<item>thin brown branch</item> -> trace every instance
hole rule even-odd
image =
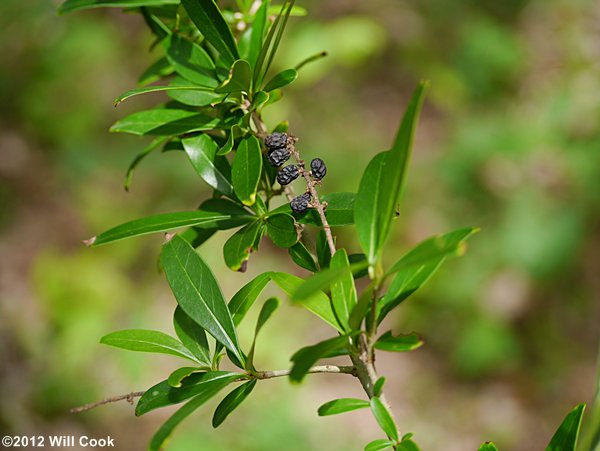
[[[322,366],[313,366],[306,372],[311,374],[318,373],[350,374],[351,375],[357,376],[356,369],[354,366],[320,365]],[[251,376],[257,379],[266,379],[289,376],[292,370],[287,369],[285,370],[257,371],[252,372]]]
[[[87,411],[106,404],[117,402],[125,399],[128,403],[133,404],[134,398],[142,396],[144,393],[144,391],[139,391],[137,392],[131,392],[131,393],[114,396],[92,403],[70,409],[70,413],[79,413]]]

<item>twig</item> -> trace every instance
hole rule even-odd
[[[348,374],[355,376],[357,376],[356,368],[352,366],[320,365],[322,366],[315,366],[310,368],[306,373],[325,373]],[[285,370],[259,371],[254,371],[250,375],[257,379],[268,379],[278,377],[290,376],[291,370],[287,369]]]
[[[144,391],[140,391],[136,392],[131,392],[131,393],[114,396],[92,403],[70,409],[70,413],[79,413],[87,411],[103,405],[124,400],[125,400],[131,404],[133,403],[134,398],[142,396],[144,393]]]

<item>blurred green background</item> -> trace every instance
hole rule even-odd
[[[600,3],[589,0],[382,0],[341,2],[304,0],[309,17],[293,18],[275,67],[285,68],[318,51],[328,50],[329,57],[306,68],[281,102],[265,112],[270,125],[288,118],[306,158],[321,156],[330,167],[323,191],[354,191],[368,159],[389,145],[412,89],[421,77],[432,81],[418,133],[401,213],[387,252],[389,262],[423,237],[464,226],[481,226],[464,257],[448,261],[426,288],[400,307],[387,326],[397,332],[417,331],[426,338],[426,346],[410,354],[379,354],[378,365],[402,432],[413,432],[424,450],[473,451],[483,440],[493,440],[503,450],[542,449],[568,410],[593,398],[600,311]],[[146,141],[106,132],[112,121],[164,97],[135,98],[114,110],[113,98],[134,86],[139,73],[157,56],[147,50],[152,40],[139,17],[114,10],[87,11],[60,17],[54,12],[58,2],[46,0],[2,0],[0,7],[0,340],[0,431],[4,434],[82,434],[114,437],[118,449],[142,450],[169,409],[137,419],[126,402],[74,416],[68,408],[115,394],[144,389],[167,376],[178,363],[175,358],[129,353],[97,344],[103,334],[123,328],[150,328],[172,333],[170,317],[175,303],[155,265],[161,237],[143,238],[89,250],[80,241],[121,222],[146,214],[194,208],[208,192],[180,154],[151,155],[137,171],[129,194],[122,189],[124,169]],[[343,376],[315,375],[299,388],[279,379],[258,384],[253,396],[217,432],[209,425],[215,401],[184,423],[169,444],[171,450],[354,450],[380,435],[368,411],[321,419],[315,414],[319,404],[339,396],[361,396],[357,382]],[[329,334],[312,317],[286,303],[260,339],[256,360],[261,369],[285,368],[297,347]],[[252,257],[247,274],[234,274],[224,266],[220,250],[227,232],[202,247],[201,254],[213,265],[227,297],[260,271],[291,266],[286,254],[264,243],[260,252]],[[354,234],[338,229],[338,242],[358,252]]]

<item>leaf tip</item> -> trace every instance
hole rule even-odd
[[[92,247],[95,242],[97,238],[98,237],[94,236],[89,239],[83,240],[82,239],[83,244],[87,247]]]
[[[163,243],[163,245],[169,243],[176,234],[177,233],[174,232],[170,233],[165,233],[165,239]]]

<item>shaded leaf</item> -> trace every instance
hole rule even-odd
[[[182,367],[172,372],[169,376],[167,380],[168,385],[175,388],[178,388],[182,386],[182,381],[186,378],[195,373],[201,372],[205,373],[208,368],[188,367]]]
[[[254,204],[256,200],[256,194],[262,170],[262,156],[260,144],[257,138],[253,136],[241,140],[236,151],[232,167],[232,179],[233,187],[237,196],[243,204],[250,206]]]
[[[553,436],[549,444],[546,448],[546,451],[575,451],[582,419],[585,408],[585,404],[579,404],[567,415]]]
[[[260,331],[264,325],[269,319],[275,311],[280,305],[280,300],[275,297],[271,297],[264,303],[259,314],[255,328],[254,336],[253,340],[247,359],[245,369],[249,370],[253,368],[253,362],[256,343],[257,338]]]
[[[373,391],[374,395],[379,397],[381,394],[386,380],[385,377],[379,377],[375,383],[373,387]]]
[[[139,329],[130,329],[114,332],[106,335],[101,338],[100,343],[132,351],[169,354],[188,359],[193,361],[197,361],[196,357],[189,352],[178,340],[168,335],[158,331]]]
[[[218,146],[210,136],[205,133],[200,135],[183,139],[182,143],[186,153],[198,175],[211,187],[230,197],[233,196],[234,190],[229,177],[218,165],[217,159],[222,157],[217,157]]]
[[[498,451],[498,449],[493,442],[485,442],[480,446],[478,451]]]
[[[377,422],[385,434],[392,439],[398,441],[398,431],[392,416],[389,410],[382,402],[379,397],[374,397],[370,399],[371,410]]]
[[[340,323],[346,331],[350,331],[349,322],[349,318],[351,313],[357,302],[357,295],[353,277],[348,258],[345,249],[340,249],[332,256],[330,267],[332,271],[341,271],[341,275],[331,282],[331,297],[334,311]],[[362,266],[367,266],[363,262]]]
[[[267,92],[284,87],[292,83],[297,79],[298,75],[297,71],[294,69],[287,69],[277,74],[267,83],[263,89],[263,91]]]
[[[411,351],[422,346],[424,342],[418,334],[412,333],[403,335],[393,336],[390,330],[379,337],[374,346],[377,349],[386,351],[399,352]]]
[[[221,12],[216,4],[213,0],[180,0],[190,18],[205,38],[219,53],[222,59],[228,66],[232,65],[235,60],[239,59],[239,54],[231,31]]]
[[[196,84],[179,76],[174,76],[171,81],[170,86],[182,86],[189,87],[189,89],[175,89],[167,91],[166,92],[169,97],[174,100],[185,105],[197,107],[203,107],[215,105],[223,101],[226,95],[215,93],[212,88],[204,88],[205,90],[192,89]]]
[[[213,416],[212,423],[213,427],[216,428],[247,398],[256,385],[257,379],[254,379],[241,385],[229,393],[221,402],[218,406]]]
[[[338,193],[328,193],[320,197],[321,202],[327,202],[325,214],[329,225],[333,227],[350,225],[354,223],[354,213],[355,193],[343,192]],[[317,212],[313,209],[309,209],[308,213],[301,215],[297,215],[297,222],[304,224],[308,224],[322,226],[321,220]],[[288,202],[268,213],[273,214],[284,213],[291,214],[291,209]]]
[[[314,273],[318,272],[318,269],[313,256],[312,255],[301,241],[299,241],[287,250],[292,259],[297,265]]]
[[[262,235],[264,229],[264,225],[262,221],[254,221],[242,228],[229,238],[224,245],[223,250],[224,260],[228,267],[234,271],[244,270],[244,263],[249,259],[249,255],[255,247],[255,243],[259,240]]]
[[[369,401],[364,400],[360,399],[350,398],[343,398],[330,401],[320,406],[318,410],[318,416],[325,416],[334,415],[347,412],[370,407]]]
[[[317,236],[316,243],[316,248],[317,258],[319,266],[322,271],[329,267],[331,259],[331,251],[327,240],[327,236],[324,230],[320,230]]]
[[[210,130],[216,127],[219,123],[219,119],[194,111],[165,108],[157,108],[150,110],[140,111],[132,114],[116,122],[110,129],[111,132],[119,132],[128,133],[136,135],[177,135],[197,131]]]
[[[142,160],[146,158],[149,154],[170,138],[163,136],[156,138],[138,154],[134,158],[127,169],[124,186],[125,190],[128,191],[130,187],[134,170]]]
[[[233,296],[228,305],[230,311],[235,325],[239,325],[264,288],[271,279],[271,273],[269,271],[258,276],[244,286]]]
[[[219,84],[217,77],[214,63],[208,53],[199,45],[177,34],[173,34],[162,43],[168,60],[178,74],[185,79],[197,85],[214,88]]]
[[[211,367],[211,360],[210,351],[205,331],[190,317],[186,314],[180,306],[177,306],[174,313],[173,323],[176,334],[183,344],[196,358],[198,362],[208,367]]]
[[[265,33],[265,29],[267,25],[267,17],[269,2],[268,0],[263,0],[261,5],[254,16],[251,29],[250,42],[248,52],[248,60],[252,68],[256,68],[256,63],[262,46]]]
[[[349,340],[347,336],[338,336],[320,342],[314,345],[302,348],[291,357],[293,364],[289,377],[290,382],[300,383],[308,371],[316,362],[324,356],[340,348],[346,347]]]
[[[121,7],[125,8],[129,7],[152,6],[158,5],[179,4],[179,0],[66,0],[59,8],[59,13],[65,13],[78,10],[102,7]]]
[[[251,70],[248,62],[242,59],[235,61],[230,70],[229,77],[220,85],[215,90],[216,93],[227,93],[242,92],[247,94],[250,92],[251,76]]]
[[[298,242],[298,233],[296,229],[294,218],[292,216],[284,214],[276,214],[268,217],[266,222],[267,228],[267,233],[269,237],[276,246],[284,248],[289,248]]]
[[[137,81],[138,85],[143,86],[157,81],[172,74],[174,71],[174,69],[169,62],[166,57],[162,57],[150,65],[140,76]]]
[[[161,262],[170,286],[179,304],[184,312],[241,360],[243,359],[238,343],[235,327],[224,299],[216,280],[210,269],[202,259],[186,241],[176,235],[162,247]]]
[[[393,448],[397,444],[396,443],[387,439],[377,439],[365,445],[364,451],[377,451],[384,450],[389,448]]]

